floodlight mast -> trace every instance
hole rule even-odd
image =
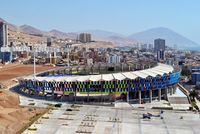
[[[36,76],[36,52],[47,52],[47,53],[51,52],[49,53],[54,52],[59,52],[63,51],[61,49],[57,49],[52,47],[39,47],[40,45],[38,44],[36,44],[32,46],[32,50],[29,49],[31,48],[25,47],[25,48],[21,46],[22,47],[2,47],[0,48],[0,52],[20,52],[24,51],[29,52],[29,51],[33,53],[33,76],[35,80]],[[70,61],[69,63],[70,56],[69,58],[70,54],[70,50],[71,46],[70,44],[67,49],[68,51],[68,68],[70,68]]]
[[[36,71],[35,58],[35,45],[33,48],[33,56],[34,60],[33,69],[33,75],[35,81],[36,78]]]
[[[69,58],[69,49],[68,51],[68,69],[70,69],[70,65]]]
[[[71,45],[67,44],[66,43],[67,49],[65,49],[67,52],[67,60],[68,58],[67,66],[69,73],[70,71],[70,53]]]

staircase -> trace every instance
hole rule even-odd
[[[179,88],[187,97],[189,104],[191,104],[191,101],[189,95],[190,94],[188,90],[183,87],[179,82],[178,84],[177,84]]]

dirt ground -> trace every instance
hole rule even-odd
[[[16,83],[15,78],[28,75],[33,74],[33,65],[12,64],[7,64],[9,65],[1,65],[0,68],[0,84],[4,86],[5,86],[5,90],[0,89],[0,134],[14,134],[19,130],[26,124],[29,122],[29,119],[39,113],[41,113],[45,111],[45,109],[38,108],[24,107],[20,107],[19,104],[19,98],[17,94],[13,93],[6,89],[6,87],[11,86],[12,85]],[[36,70],[37,72],[41,72],[47,70],[55,68],[51,66],[47,66],[37,65]]]
[[[4,81],[7,80],[21,76],[33,74],[33,65],[29,65],[17,64],[10,64],[12,65],[8,65],[0,66],[3,68],[0,68],[0,81]],[[36,68],[36,72],[41,72],[46,70],[56,68],[51,66],[37,65]]]
[[[24,76],[28,75],[33,74],[33,65],[29,65],[17,64],[10,64],[6,65],[0,66],[0,83],[6,86],[13,84],[14,84],[13,78],[14,79],[18,77],[23,76]],[[38,65],[36,67],[36,73],[55,68],[55,67],[52,66]]]
[[[41,113],[45,111],[45,109],[38,108],[24,107],[20,107],[19,104],[19,99],[18,95],[9,91],[6,91],[4,90],[0,92],[0,134],[14,134],[18,131],[27,123],[28,123],[30,118],[37,114]]]

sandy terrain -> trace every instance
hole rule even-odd
[[[1,67],[3,68],[0,68],[0,81],[3,81],[15,78],[20,76],[29,75],[33,73],[33,65],[29,65],[17,64],[14,64],[10,65],[6,65]],[[55,67],[49,66],[37,65],[36,67],[36,71],[39,72],[44,71],[49,69],[53,69]]]
[[[7,64],[9,65],[5,65],[1,66],[0,71],[0,80],[1,84],[5,85],[3,86],[9,86],[7,85],[13,84],[14,81],[11,80],[17,77],[28,75],[32,74],[33,72],[33,65],[29,65],[17,64]],[[36,72],[40,72],[51,69],[55,68],[56,67],[49,66],[37,65],[36,68]]]
[[[38,113],[44,112],[44,109],[25,107],[23,108],[19,106],[19,99],[18,95],[7,90],[1,90],[0,88],[0,134],[13,134],[15,133],[27,123],[29,122],[29,119]],[[1,65],[0,68],[0,84],[6,87],[11,86],[11,85],[16,83],[16,81],[12,80],[18,77],[33,74],[33,65],[12,64],[8,65]],[[36,67],[37,72],[41,72],[47,70],[52,69],[55,67],[49,66],[44,66],[40,65]]]
[[[29,122],[29,119],[35,115],[35,114],[44,112],[45,110],[46,109],[33,108],[23,107],[25,108],[19,107],[19,99],[17,94],[12,93],[8,91],[2,91],[0,94],[0,134],[13,134],[20,130],[25,124]]]

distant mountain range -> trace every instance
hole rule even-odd
[[[92,39],[95,40],[108,41],[112,42],[116,45],[123,46],[130,46],[137,43],[144,43],[153,44],[153,40],[157,38],[161,38],[166,40],[166,45],[172,47],[175,45],[179,48],[188,49],[200,48],[200,45],[197,43],[177,33],[170,29],[162,27],[153,28],[151,29],[136,33],[127,36],[117,33],[107,31],[99,30],[90,30],[74,32],[70,32],[68,33],[60,31],[55,29],[50,31],[44,31],[36,28],[29,25],[16,26],[16,25],[9,23],[4,20],[0,18],[0,21],[3,21],[9,24],[9,29],[13,31],[17,31],[31,35],[38,35],[46,37],[50,36],[58,38],[69,38],[76,39],[78,34],[82,32],[92,33]]]
[[[99,40],[103,40],[102,39],[111,41],[117,44],[122,46],[127,45],[129,46],[135,43],[143,43],[152,44],[154,43],[154,39],[161,38],[166,40],[166,45],[172,47],[176,46],[179,48],[187,49],[191,49],[200,48],[200,45],[197,43],[177,33],[170,29],[162,27],[156,27],[158,28],[154,28],[140,32],[132,34],[128,36],[126,36],[116,33],[98,30],[89,30],[85,32],[93,33],[92,34],[95,39]]]
[[[135,41],[137,40],[127,38],[126,36],[121,34],[108,31],[100,30],[87,30],[85,31],[80,31],[77,33],[85,32],[90,33],[92,34],[92,38],[95,40],[101,41],[101,40],[113,42],[115,44],[121,46],[131,45],[138,42],[139,41]]]
[[[191,48],[200,47],[200,45],[193,41],[175,32],[170,29],[162,27],[157,27],[159,28],[154,28],[141,32],[133,34],[127,37],[133,39],[135,39],[141,41],[145,43],[153,43],[154,39],[159,38],[165,39],[166,41],[166,45],[173,47],[175,44],[177,47],[186,48]]]

